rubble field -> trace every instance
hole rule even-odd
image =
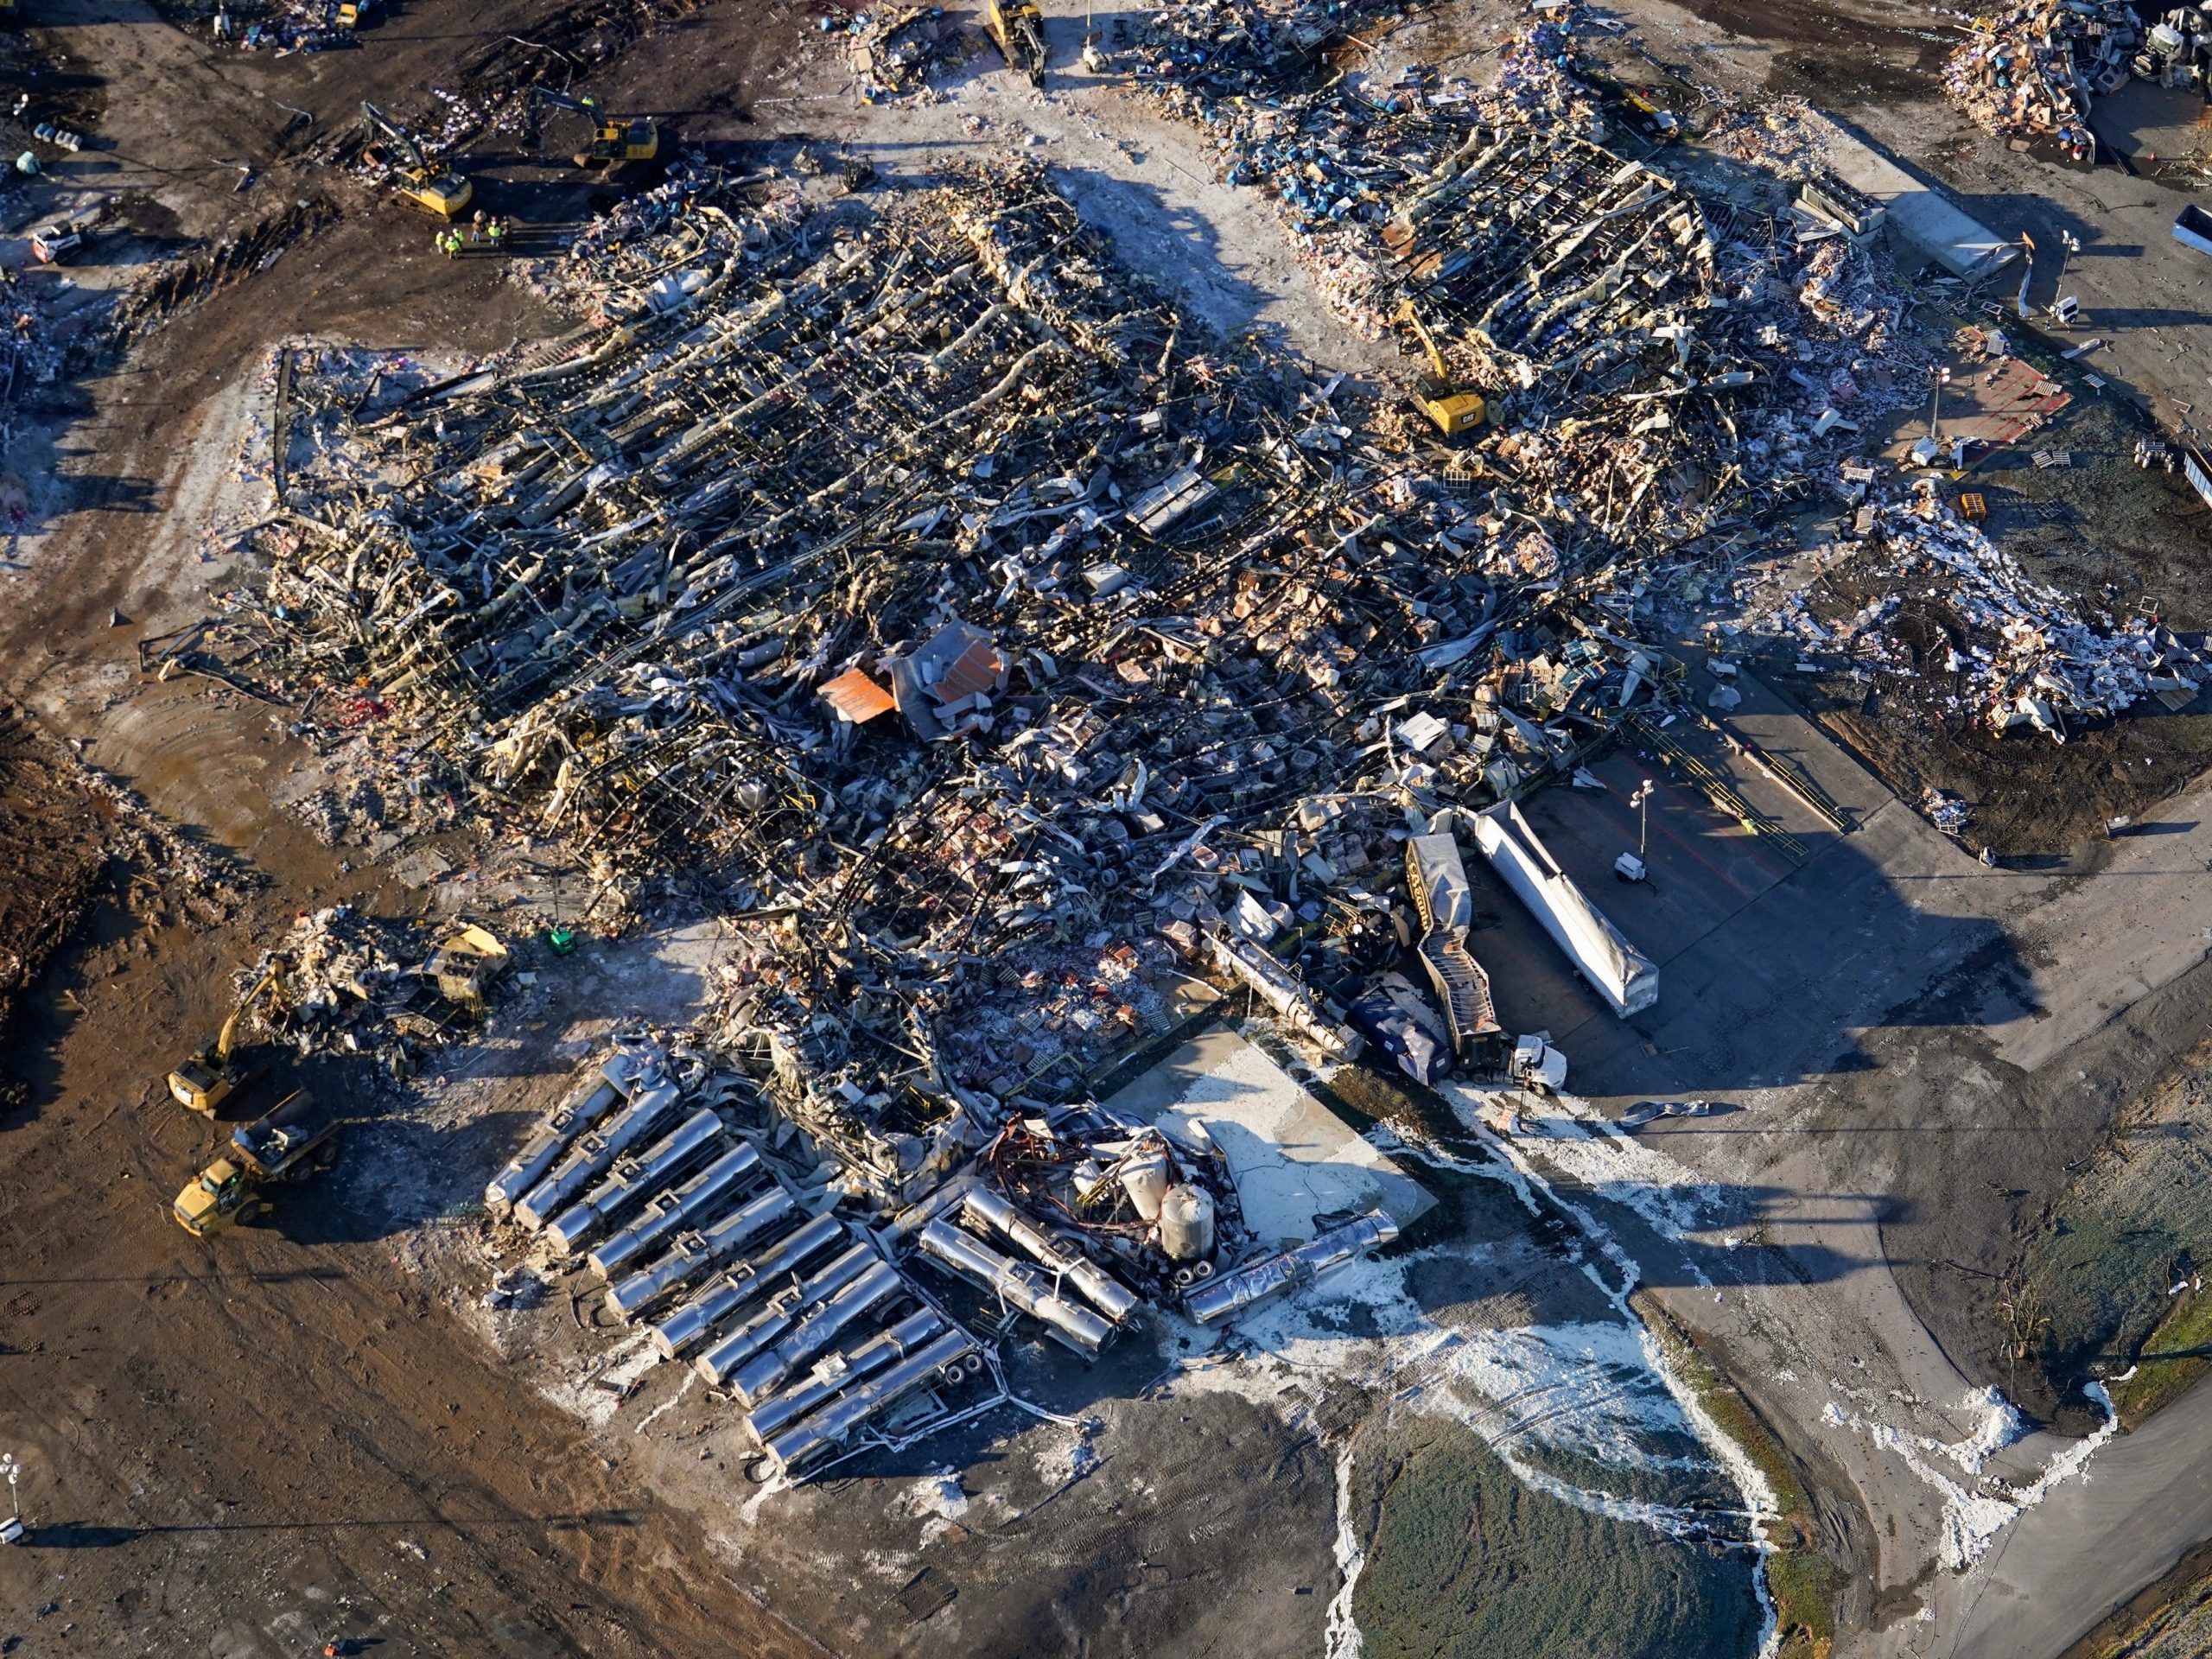
[[[1764,103],[1724,96],[1576,4],[1467,24],[1465,49],[1409,59],[1393,8],[1192,0],[1102,25],[1055,14],[1045,86],[1004,73],[976,15],[936,8],[483,5],[442,20],[289,3],[167,8],[113,87],[40,106],[163,158],[181,142],[149,113],[205,85],[220,182],[126,214],[80,265],[23,276],[22,500],[3,575],[29,594],[0,665],[91,757],[0,724],[0,1022],[16,996],[40,1055],[4,1109],[0,1446],[27,1446],[38,1531],[0,1647],[144,1646],[181,1619],[244,1656],[351,1641],[521,1654],[1230,1649],[1262,1654],[1819,1654],[1905,1631],[1924,1585],[1846,1524],[1821,1532],[1777,1442],[1754,1455],[1643,1315],[1644,1232],[1726,1259],[1760,1216],[1637,1135],[1662,1115],[1733,1134],[1758,1103],[1669,1098],[1618,1122],[1566,1090],[1580,1053],[1633,1053],[1682,941],[1630,938],[1552,857],[1519,804],[1602,798],[1618,750],[1666,755],[1719,814],[1696,854],[1725,865],[1739,831],[1796,869],[1806,842],[1733,791],[1738,760],[1839,835],[1855,828],[1806,770],[1734,736],[1741,674],[1772,682],[1970,856],[2092,872],[2096,836],[2201,779],[2212,749],[2202,572],[2163,516],[2191,498],[2059,368],[1988,343],[1975,372],[2025,374],[2045,412],[1959,479],[1910,442],[1961,296],[1897,263],[1795,96],[1961,98],[1997,137],[2080,144],[2083,80],[2107,71],[2124,7],[2014,11],[1938,30],[1826,10],[1791,22]],[[1978,1481],[2027,1408],[2086,1431],[2076,1370],[2198,1325],[2191,1210],[2166,1188],[2195,1166],[2166,1147],[2096,1165],[2003,1263],[2025,1379],[1966,1439],[1908,1440],[1965,1472],[1925,1510],[2024,1512],[2041,1488]],[[262,1146],[264,1096],[209,1123],[170,1099],[162,1077],[238,1007],[256,1056],[346,1122],[343,1158],[257,1226],[188,1240],[169,1197],[214,1154]],[[1205,231],[1145,248],[1145,167],[1254,212],[1331,353],[1214,321],[1167,280]],[[530,231],[517,249],[434,257],[350,122],[376,98]],[[663,153],[626,175],[552,178],[532,84],[656,113]],[[1578,1029],[1509,1030],[1491,993],[1496,906],[1542,943]],[[88,177],[54,140],[11,182],[25,219]],[[1928,1328],[1993,1364],[1998,1290]],[[2176,1084],[2122,1128],[2190,1122],[2202,1090]]]

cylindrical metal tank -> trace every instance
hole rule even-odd
[[[1396,1224],[1387,1214],[1378,1210],[1322,1236],[1306,1244],[1236,1273],[1212,1280],[1185,1295],[1185,1307],[1199,1323],[1209,1323],[1287,1288],[1311,1281],[1319,1273],[1352,1257],[1362,1249],[1389,1242],[1399,1235]]]
[[[964,1196],[963,1209],[971,1219],[993,1229],[1025,1249],[1032,1257],[1072,1284],[1116,1325],[1126,1322],[1141,1306],[1139,1299],[1096,1264],[1071,1248],[1065,1249],[1029,1216],[1001,1194],[979,1187]]]
[[[756,1440],[764,1444],[767,1438],[803,1418],[935,1338],[945,1329],[944,1320],[934,1309],[925,1306],[855,1348],[833,1372],[817,1364],[816,1376],[759,1403],[750,1413],[747,1422]]]
[[[849,1391],[807,1419],[766,1440],[763,1452],[775,1471],[786,1476],[841,1444],[855,1427],[913,1389],[935,1379],[975,1351],[975,1344],[965,1332],[955,1328],[943,1333],[881,1374]]]
[[[663,1256],[648,1268],[611,1286],[607,1296],[607,1304],[626,1321],[662,1295],[673,1291],[728,1258],[769,1226],[791,1213],[797,1206],[788,1192],[779,1187],[767,1192],[703,1230],[679,1236]]]
[[[1192,1262],[1210,1257],[1214,1251],[1216,1233],[1214,1202],[1210,1193],[1190,1185],[1179,1185],[1169,1188],[1163,1197],[1159,1218],[1159,1241],[1163,1250],[1176,1262]]]
[[[841,1253],[809,1278],[781,1294],[700,1354],[693,1362],[696,1371],[712,1385],[718,1387],[745,1361],[788,1332],[801,1313],[833,1295],[882,1260],[871,1246],[862,1242]]]
[[[756,1258],[730,1268],[672,1313],[654,1330],[651,1343],[664,1359],[678,1358],[687,1348],[707,1338],[773,1285],[780,1274],[794,1271],[848,1235],[843,1224],[830,1215],[814,1217]]]
[[[543,1235],[563,1253],[574,1252],[593,1236],[693,1163],[722,1135],[721,1124],[717,1115],[703,1107],[679,1123],[674,1130],[634,1157],[618,1158],[613,1168],[582,1198],[550,1220]]]
[[[556,1163],[550,1174],[516,1204],[513,1215],[524,1227],[536,1231],[610,1166],[623,1152],[659,1127],[679,1103],[679,1090],[674,1084],[663,1081],[640,1090],[600,1128],[581,1137]]]
[[[906,1289],[906,1281],[894,1268],[879,1260],[839,1291],[794,1320],[789,1331],[773,1344],[754,1354],[731,1374],[726,1387],[747,1408],[784,1384],[803,1363],[825,1350],[838,1335],[877,1306]]]
[[[1165,1147],[1155,1145],[1130,1155],[1121,1166],[1121,1183],[1141,1217],[1148,1223],[1157,1220],[1162,1198],[1169,1185],[1169,1160]]]
[[[1058,1295],[1035,1268],[1005,1257],[941,1217],[924,1229],[918,1239],[923,1250],[1020,1309],[1043,1321],[1052,1334],[1086,1356],[1096,1355],[1112,1334],[1112,1328],[1090,1309]]]
[[[638,1073],[636,1062],[619,1053],[589,1073],[541,1123],[518,1154],[486,1187],[486,1209],[496,1218],[505,1218],[517,1200],[543,1177],[569,1144],[624,1100]]]
[[[741,1143],[723,1153],[680,1186],[658,1195],[647,1204],[645,1212],[591,1252],[587,1259],[591,1272],[604,1281],[631,1263],[639,1260],[686,1224],[698,1224],[714,1217],[760,1169],[758,1154],[751,1145]]]

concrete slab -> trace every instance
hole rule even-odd
[[[1814,111],[1807,112],[1808,125],[1823,129],[1830,162],[1837,175],[1888,208],[1887,226],[1892,238],[1958,276],[1970,279],[1989,276],[2017,257],[2015,243],[1979,223],[1954,204],[1938,187],[1901,167],[1847,126]]]
[[[1278,1245],[1303,1243],[1318,1235],[1317,1217],[1336,1212],[1384,1209],[1403,1230],[1436,1202],[1392,1160],[1364,1141],[1262,1052],[1235,1032],[1218,1025],[1206,1030],[1104,1103],[1184,1140],[1200,1128],[1228,1160],[1249,1228],[1263,1242]]]

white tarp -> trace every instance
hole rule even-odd
[[[1508,801],[1486,810],[1472,821],[1478,848],[1510,887],[1526,903],[1582,975],[1623,1018],[1653,1004],[1659,988],[1656,965],[1630,944],[1555,862],[1512,802]]]

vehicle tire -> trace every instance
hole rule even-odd
[[[253,1199],[242,1205],[236,1217],[236,1224],[242,1226],[257,1224],[270,1212],[271,1205],[267,1200]]]

